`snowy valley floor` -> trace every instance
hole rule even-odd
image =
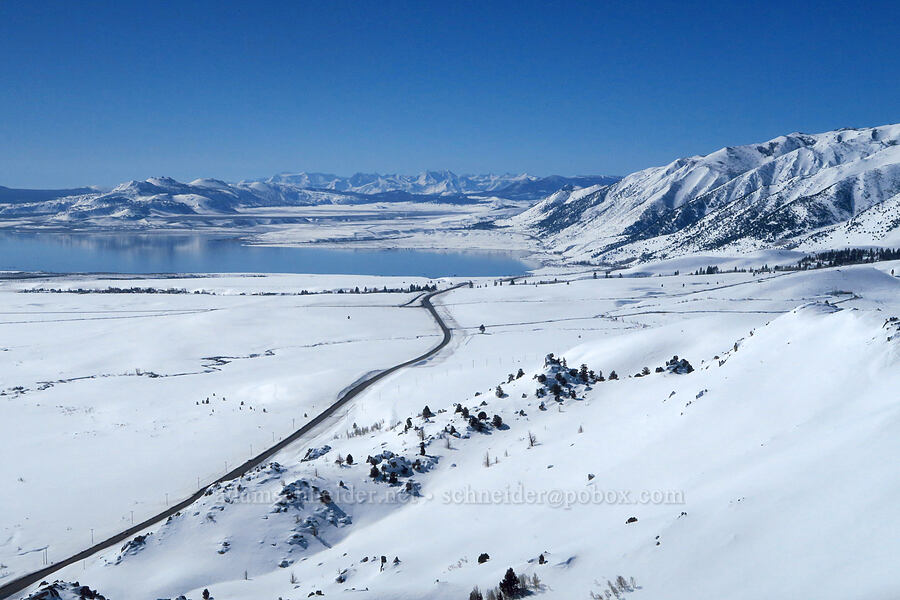
[[[628,582],[614,593],[636,598],[888,598],[900,595],[900,582],[892,570],[900,551],[895,462],[900,454],[900,321],[900,282],[885,264],[785,274],[594,278],[569,274],[557,283],[498,285],[487,279],[443,295],[437,304],[453,330],[452,343],[429,362],[395,373],[356,398],[309,441],[290,448],[253,474],[211,489],[198,503],[131,542],[59,571],[54,577],[90,586],[112,599],[201,598],[205,588],[217,599],[300,599],[312,594],[382,598],[467,598],[474,585],[487,595],[510,568],[529,577],[529,596],[552,598],[607,597],[618,575]],[[436,344],[441,335],[425,311],[405,304],[416,294],[245,295],[252,293],[425,283],[358,276],[281,276],[122,281],[89,277],[1,282],[0,293],[0,583],[41,567],[76,551],[123,528],[175,501],[258,449],[298,427],[364,374],[404,361]],[[21,289],[132,287],[203,289],[208,295],[20,293]],[[690,362],[692,373],[681,362],[665,367],[674,354]],[[544,358],[552,351],[567,367]]]

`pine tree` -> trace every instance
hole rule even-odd
[[[509,567],[499,585],[500,590],[506,598],[515,598],[520,594],[519,579],[514,571],[511,567]]]

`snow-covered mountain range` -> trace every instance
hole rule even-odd
[[[742,250],[777,246],[798,247],[840,247],[850,244],[900,244],[900,124],[869,128],[843,129],[819,134],[794,133],[759,144],[724,148],[710,154],[678,159],[667,165],[638,171],[615,183],[575,190],[561,189],[507,223],[539,233],[551,248],[575,259],[616,261],[655,258],[721,249]]]
[[[577,186],[611,183],[619,178],[606,176],[564,177],[554,176],[541,178],[525,175],[494,175],[458,176],[448,171],[422,173],[416,176],[357,174],[349,178],[320,174],[285,174],[263,180],[252,180],[230,183],[215,179],[197,179],[187,184],[168,177],[153,177],[146,180],[123,183],[108,191],[86,188],[67,190],[19,190],[0,188],[0,219],[35,218],[58,224],[68,222],[86,223],[100,218],[106,226],[112,221],[130,222],[156,217],[233,214],[247,208],[308,206],[334,204],[361,204],[379,202],[409,202],[474,203],[490,201],[497,197],[519,200],[536,200],[562,188],[573,189]]]
[[[437,171],[427,171],[414,175],[357,173],[349,177],[318,173],[282,173],[270,178],[253,181],[279,185],[287,184],[308,189],[318,189],[366,194],[379,194],[398,191],[421,195],[461,195],[495,193],[505,198],[510,198],[512,193],[517,199],[538,199],[566,186],[584,187],[592,185],[613,183],[620,178],[611,176],[585,176],[567,177],[557,176],[539,177],[526,174],[480,175],[459,175],[447,170]]]
[[[108,191],[86,188],[71,190],[0,190],[0,221],[31,226],[124,227],[266,225],[270,216],[296,220],[296,211],[277,211],[284,208],[407,202],[472,205],[469,222],[498,219],[493,235],[516,233],[520,239],[539,240],[545,249],[567,260],[595,263],[622,263],[717,251],[732,253],[779,247],[807,251],[857,246],[900,246],[900,128],[899,124],[812,134],[794,133],[757,144],[724,148],[708,155],[680,158],[667,165],[645,169],[621,178],[605,176],[458,175],[449,171],[430,171],[415,175],[356,174],[349,177],[318,173],[284,173],[264,179],[229,183],[214,179],[199,179],[186,184],[164,176],[124,183]],[[457,206],[452,212],[466,212],[466,208]]]

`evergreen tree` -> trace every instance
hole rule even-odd
[[[518,596],[521,591],[518,577],[512,568],[509,567],[499,585],[500,590],[506,598],[514,598]]]

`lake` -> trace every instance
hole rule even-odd
[[[477,277],[524,275],[529,266],[513,253],[480,251],[433,251],[398,249],[342,249],[311,247],[266,247],[245,245],[238,239],[199,234],[137,233],[81,234],[2,232],[0,236],[0,270],[37,271],[52,273],[232,273],[236,272],[261,273],[357,274],[366,275],[439,277],[444,276]]]

